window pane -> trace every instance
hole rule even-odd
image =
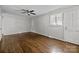
[[[56,16],[52,15],[50,17],[50,25],[56,25],[55,17]]]
[[[57,24],[58,25],[62,25],[62,17],[63,19],[62,15],[63,17],[62,12],[61,14],[57,14],[56,18]]]
[[[58,17],[57,20],[57,25],[62,25],[62,18]]]

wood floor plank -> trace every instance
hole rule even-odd
[[[5,53],[78,53],[79,51],[79,45],[72,44],[68,42],[61,41],[57,39],[53,38],[50,38],[36,33],[30,32],[26,32],[28,33],[15,34],[11,35],[7,35],[3,36],[3,37],[0,43],[0,52]]]

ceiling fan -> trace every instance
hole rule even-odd
[[[25,14],[29,16],[32,15],[36,15],[35,11],[33,10],[26,9],[22,9],[20,10],[22,14]]]

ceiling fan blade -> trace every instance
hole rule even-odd
[[[28,10],[22,9],[20,10],[22,11],[26,11]]]
[[[35,13],[31,13],[31,14],[36,15]]]
[[[32,12],[34,12],[34,10],[29,11]]]
[[[28,10],[25,11],[28,13],[30,13],[30,11]]]
[[[30,14],[26,14],[29,16],[30,16]]]

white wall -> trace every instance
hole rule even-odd
[[[43,15],[31,18],[31,20],[33,20],[32,24],[32,28],[31,31],[44,35],[54,38],[61,39],[63,39],[64,35],[63,37],[64,33],[63,35],[63,26],[53,26],[49,25],[49,15],[47,14],[45,15]]]
[[[3,21],[2,27],[2,31],[4,35],[16,34],[16,33],[29,32],[30,30],[30,21],[28,17],[18,15],[9,13],[4,13],[2,14],[3,16],[2,22]]]

